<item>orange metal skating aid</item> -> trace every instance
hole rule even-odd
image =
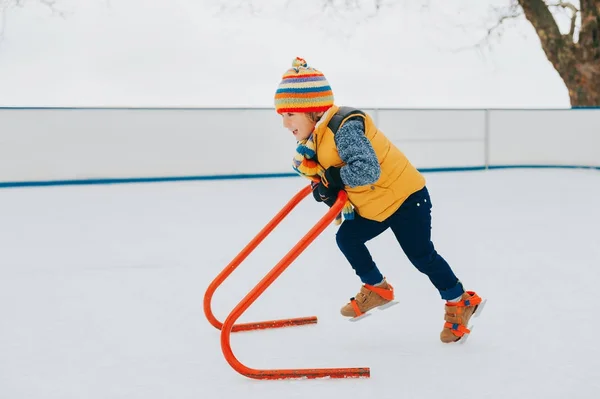
[[[258,379],[334,378],[345,378],[370,377],[370,371],[369,367],[349,368],[280,369],[262,370],[249,368],[240,362],[233,354],[230,343],[230,336],[232,332],[271,328],[276,328],[318,323],[316,316],[238,324],[234,324],[252,304],[314,240],[332,222],[343,207],[347,199],[346,191],[340,191],[335,204],[328,211],[315,225],[243,299],[236,306],[222,324],[214,315],[211,308],[211,301],[215,291],[243,261],[303,199],[311,193],[312,189],[309,184],[294,196],[282,209],[246,246],[222,271],[212,282],[207,289],[204,296],[204,312],[209,322],[216,328],[221,330],[221,347],[226,360],[234,370],[247,377]]]

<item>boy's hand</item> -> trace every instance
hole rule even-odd
[[[325,180],[325,185],[331,189],[337,189],[336,193],[344,188],[344,184],[341,178],[340,168],[334,167],[329,167],[325,172],[324,176]]]
[[[324,174],[324,178],[321,182],[313,184],[313,196],[317,202],[325,202],[329,207],[333,206],[337,198],[337,193],[345,187],[341,179],[340,173],[340,169],[335,167],[329,167]]]

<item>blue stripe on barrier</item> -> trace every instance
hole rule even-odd
[[[173,182],[188,181],[216,180],[239,179],[262,178],[272,178],[298,176],[296,173],[272,173],[268,174],[244,174],[222,175],[192,176],[157,177],[135,178],[108,178],[90,179],[68,180],[29,181],[11,182],[0,182],[0,188],[23,187],[55,186],[74,185],[120,184],[139,183]]]
[[[600,170],[600,166],[575,165],[495,165],[487,167],[490,169],[591,169]]]
[[[0,182],[0,188],[34,187],[55,186],[82,185],[148,183],[193,181],[222,180],[257,179],[270,178],[298,177],[297,173],[266,173],[264,174],[241,174],[219,175],[189,176],[159,177],[131,178],[109,178],[66,180],[30,181]],[[424,173],[480,171],[488,169],[548,169],[552,168],[563,169],[585,169],[600,170],[600,166],[568,165],[496,165],[487,167],[483,166],[463,167],[423,168],[418,170]]]

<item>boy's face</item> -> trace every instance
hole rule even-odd
[[[314,129],[316,123],[310,120],[305,113],[283,113],[282,116],[283,122],[283,126],[287,129],[292,132],[297,141],[300,141],[308,138]]]

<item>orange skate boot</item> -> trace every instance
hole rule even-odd
[[[466,291],[462,296],[460,301],[456,302],[447,302],[445,306],[445,323],[442,331],[440,334],[440,338],[443,343],[449,343],[456,342],[460,340],[464,343],[471,331],[467,326],[472,316],[478,317],[485,304],[485,300],[483,300],[473,291]]]
[[[352,322],[368,316],[367,312],[372,309],[377,308],[383,310],[398,303],[394,299],[394,292],[393,288],[384,278],[383,282],[375,286],[365,284],[361,287],[360,291],[355,297],[351,298],[349,303],[342,307],[341,314],[346,317],[350,317]]]

